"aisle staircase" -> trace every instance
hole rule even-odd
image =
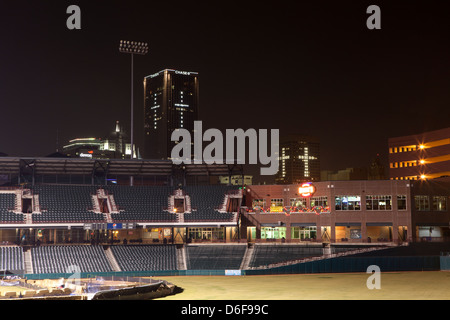
[[[184,245],[177,247],[176,253],[177,259],[177,269],[180,270],[187,270],[186,259],[186,249],[185,245]]]
[[[250,262],[253,255],[254,250],[254,246],[251,244],[249,244],[249,246],[247,248],[241,264],[240,269],[243,270],[248,269],[249,267]]]
[[[28,274],[33,274],[33,264],[32,260],[31,249],[30,249],[24,252],[24,261],[25,273]]]
[[[110,247],[109,247],[105,250],[105,254],[108,261],[112,269],[116,272],[120,272],[121,270],[121,269],[117,261],[114,256]]]

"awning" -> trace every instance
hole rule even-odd
[[[282,223],[281,225],[277,222],[273,223],[263,223],[259,226],[264,227],[280,227],[285,226],[285,223]]]
[[[335,223],[335,226],[346,226],[344,227],[351,226],[361,226],[361,223],[357,222],[358,223],[353,222],[349,222],[347,223]]]
[[[291,223],[291,227],[307,227],[316,226],[316,223]]]

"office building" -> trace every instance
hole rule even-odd
[[[198,120],[199,92],[199,77],[197,72],[191,72],[166,69],[144,78],[144,158],[149,159],[169,159],[171,156],[171,151],[175,143],[171,141],[172,132],[176,129],[183,128],[189,130],[192,137],[194,132],[194,121]]]
[[[288,242],[305,241],[332,242],[377,242],[448,241],[450,234],[448,201],[450,193],[450,178],[439,178],[428,181],[365,180],[355,181],[326,181],[311,183],[288,185],[253,185],[247,186],[245,199],[247,211],[242,214],[241,236],[251,241],[271,240],[271,241],[284,239]]]
[[[433,179],[441,177],[450,176],[450,128],[437,130],[414,135],[392,138],[388,139],[389,149],[389,175],[390,179],[399,180],[404,180]]]
[[[318,139],[313,137],[292,135],[288,135],[280,138],[280,143],[279,170],[276,176],[276,184],[293,184],[308,181],[320,181],[320,144]]]
[[[118,121],[116,121],[115,130],[107,136],[103,138],[78,138],[70,140],[69,143],[63,146],[63,154],[69,157],[75,157],[97,159],[129,159],[131,156],[131,144],[127,135],[123,130]],[[134,146],[134,158],[140,158],[139,151]]]

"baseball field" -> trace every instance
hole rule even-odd
[[[181,293],[163,298],[167,300],[308,300],[450,300],[450,272],[437,271],[435,272],[403,272],[381,273],[379,279],[379,288],[369,289],[367,285],[368,280],[371,275],[366,273],[322,274],[274,275],[262,276],[193,276],[165,277],[157,278],[166,280],[183,289]]]
[[[369,278],[370,274],[360,273],[306,274],[283,275],[247,276],[187,276],[155,277],[155,279],[166,280],[182,289],[181,293],[156,300],[450,300],[450,272],[440,271],[431,271],[429,272],[399,272],[381,273],[378,280],[378,288],[369,289],[367,284],[369,279],[369,285],[373,283]],[[0,296],[9,291],[23,292],[26,288],[5,286],[0,286]]]

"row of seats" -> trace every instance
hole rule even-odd
[[[169,222],[177,222],[177,215],[166,211],[169,206],[169,196],[173,194],[176,188],[165,186],[118,186],[114,185],[102,186],[78,185],[36,185],[32,187],[32,192],[39,195],[39,202],[41,209],[41,213],[33,213],[32,218],[35,223],[56,222],[68,223],[73,222],[104,222],[105,218],[103,214],[91,212],[94,206],[92,202],[92,195],[96,193],[99,188],[105,189],[107,193],[112,194],[120,213],[112,213],[111,217],[115,222],[140,221]],[[204,221],[232,221],[234,213],[219,212],[218,208],[222,206],[227,192],[238,188],[220,185],[215,186],[188,186],[184,187],[185,194],[190,196],[192,212],[184,215],[185,222]],[[0,194],[0,222],[15,223],[22,223],[24,219],[24,214],[16,214],[10,211],[15,205],[15,194]]]
[[[48,273],[101,272],[109,272],[113,271],[102,246],[84,246],[72,245],[68,246],[42,246],[31,248],[31,254],[34,274]],[[177,251],[175,245],[122,245],[110,247],[113,255],[122,271],[177,270]],[[186,245],[186,265],[188,270],[236,270],[240,268],[246,252],[247,245]],[[321,245],[255,245],[249,264],[250,268],[323,255],[323,249]],[[432,252],[435,256],[444,251],[450,251],[449,243],[441,245],[427,244],[419,244],[407,247],[400,247],[356,255],[371,256],[387,256],[391,255],[390,249],[396,255],[422,255],[423,251]],[[22,247],[0,247],[0,270],[25,270],[24,253]],[[333,251],[353,250],[360,247],[332,246]]]
[[[112,269],[101,246],[39,246],[31,249],[33,268],[34,273],[63,273],[86,272],[110,272]]]
[[[0,270],[10,270],[8,271],[17,270],[24,270],[24,266],[23,249],[20,247],[0,247]]]
[[[105,186],[104,188],[111,194],[113,194],[116,205],[119,207],[120,213],[111,214],[114,221],[154,221],[175,222],[178,216],[163,210],[168,207],[168,200],[173,191],[173,187],[163,186],[136,186],[132,187],[126,186]]]
[[[122,271],[158,270],[177,270],[176,248],[172,245],[156,245],[128,246],[115,246],[111,247],[114,256]]]
[[[206,245],[200,245],[198,246],[190,245],[186,247],[187,262],[187,269],[198,270],[239,270],[246,251],[246,245],[214,245],[210,246]]]
[[[410,244],[407,246],[403,246],[385,247],[385,249],[371,252],[360,253],[355,256],[361,257],[372,256],[438,256],[442,254],[450,252],[450,242],[415,242]]]
[[[306,258],[319,256],[323,255],[323,249],[322,245],[313,246],[295,245],[258,245],[254,247],[254,251],[248,267],[255,267],[295,260]]]
[[[15,194],[7,193],[0,193],[0,223],[21,223],[25,220],[22,214],[17,214],[11,211],[9,211],[15,209],[16,196]]]
[[[218,186],[185,186],[184,189],[185,193],[191,197],[191,205],[193,210],[190,214],[185,214],[184,219],[189,222],[194,221],[232,221],[234,216],[233,213],[223,212],[219,212],[218,210],[223,204],[227,191],[238,189],[234,186],[230,186],[220,185]]]
[[[33,187],[33,192],[39,194],[39,200],[41,208],[44,211],[39,214],[33,214],[33,221],[38,222],[74,222],[78,221],[95,222],[99,222],[104,220],[103,214],[94,213],[90,211],[93,207],[91,195],[95,193],[97,189],[95,186],[47,185],[37,185]]]

